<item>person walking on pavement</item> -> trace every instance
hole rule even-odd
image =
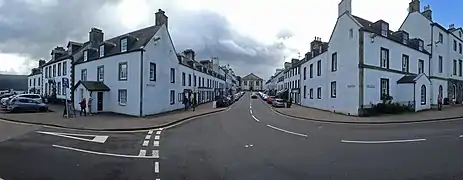
[[[195,111],[196,105],[197,104],[195,96],[193,95],[191,99],[192,103],[192,107],[193,111]]]
[[[86,102],[86,98],[82,98],[84,99],[79,103],[80,105],[80,115],[81,117],[83,112],[85,117],[86,115],[86,109],[87,105]]]
[[[440,93],[438,96],[438,109],[439,111],[442,110],[443,103],[442,102],[442,96]]]
[[[187,95],[184,95],[183,98],[183,102],[185,111],[187,111],[188,107],[188,100]]]
[[[93,98],[91,97],[89,97],[88,101],[87,105],[88,104],[89,114],[91,117],[92,113],[92,104]]]

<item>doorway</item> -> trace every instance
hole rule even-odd
[[[102,111],[103,109],[103,92],[98,92],[97,95],[97,111]]]

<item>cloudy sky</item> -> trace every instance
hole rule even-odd
[[[0,0],[0,73],[28,74],[31,68],[37,66],[37,59],[50,59],[51,48],[58,46],[65,46],[69,40],[78,41],[86,41],[91,27],[97,27],[103,30],[105,34],[105,39],[143,27],[154,25],[154,13],[160,8],[164,10],[169,18],[169,28],[177,50],[188,48],[193,48],[199,58],[209,58],[213,56],[219,56],[221,64],[230,64],[238,75],[245,75],[252,72],[265,79],[274,73],[275,69],[281,67],[285,61],[298,57],[298,52],[305,54],[309,48],[309,43],[317,36],[327,42],[337,17],[337,5],[341,0],[289,0],[279,1],[257,0]],[[353,0],[353,14],[372,21],[382,19],[390,23],[391,29],[397,29],[406,16],[409,0],[388,0],[386,4],[383,0]]]

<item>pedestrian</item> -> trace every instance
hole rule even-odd
[[[197,104],[195,96],[194,95],[191,99],[192,103],[192,108],[194,112],[196,107],[197,105]]]
[[[83,112],[85,117],[86,115],[86,109],[87,105],[86,102],[86,98],[82,98],[84,99],[79,103],[80,105],[80,115],[81,117]]]
[[[183,102],[185,111],[187,111],[188,107],[188,101],[189,101],[186,95],[184,95],[183,98]]]
[[[442,110],[443,103],[442,102],[442,96],[440,93],[438,96],[438,109],[439,111]]]
[[[87,105],[88,104],[89,115],[91,116],[92,114],[92,104],[93,98],[91,97],[89,97],[88,101]]]

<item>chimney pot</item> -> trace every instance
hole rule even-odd
[[[158,12],[155,13],[155,25],[158,26],[165,24],[167,28],[168,26],[168,18],[165,14],[165,13],[162,9],[158,9]]]

